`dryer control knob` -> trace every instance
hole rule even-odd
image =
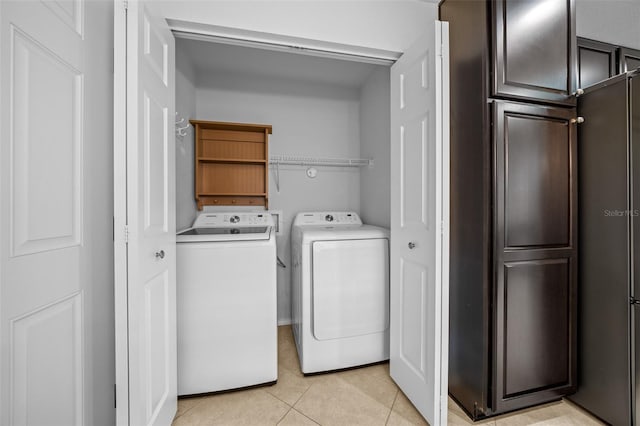
[[[329,222],[332,222],[334,219],[335,218],[331,215],[329,214],[325,216],[325,220]]]
[[[232,216],[231,215],[230,222],[233,223],[238,223],[240,221],[240,217],[236,215]]]

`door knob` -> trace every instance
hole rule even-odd
[[[160,251],[155,253],[155,257],[158,259],[163,259],[165,257],[165,253],[164,250],[160,250]]]
[[[416,246],[417,245],[413,242],[409,242],[408,244],[408,248],[410,249],[414,249]]]

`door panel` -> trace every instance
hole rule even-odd
[[[128,10],[127,105],[128,123],[127,148],[129,155],[127,161],[128,175],[128,223],[132,237],[129,242],[129,348],[130,424],[159,425],[170,424],[176,411],[177,399],[176,292],[175,281],[175,225],[173,204],[175,175],[173,155],[174,132],[170,121],[174,115],[174,39],[164,20],[158,17],[147,2],[132,2]]]
[[[162,101],[153,99],[148,92],[143,93],[144,115],[144,179],[145,183],[144,192],[145,226],[144,230],[145,234],[150,236],[167,231],[168,224],[167,220],[168,208],[168,187],[164,181],[166,180],[169,129],[168,110],[167,105],[162,105]]]
[[[577,212],[576,125],[570,121],[575,112],[569,109],[495,102],[493,106],[495,167],[496,171],[494,194],[496,209],[494,250],[497,266],[495,290],[494,347],[494,411],[501,412],[554,399],[576,388],[576,366]]]
[[[576,55],[574,0],[551,1],[547,0],[499,0],[492,3],[494,10],[494,76],[493,95],[542,101],[570,105],[575,105],[575,98],[571,95],[575,91]]]
[[[174,336],[169,332],[170,328],[168,322],[170,315],[169,311],[172,301],[169,296],[170,292],[170,283],[168,271],[164,270],[145,284],[144,309],[148,316],[148,320],[145,324],[145,353],[144,357],[147,381],[147,388],[144,394],[146,399],[144,403],[147,417],[151,418],[156,407],[161,407],[170,395],[172,370],[176,367],[171,365],[172,360],[168,350],[171,345],[171,340]]]
[[[569,127],[566,120],[542,119],[538,116],[505,113],[504,118],[504,144],[506,176],[507,182],[505,190],[505,246],[512,248],[521,247],[570,246],[570,195],[571,147],[569,135]]]
[[[402,331],[400,338],[400,357],[406,364],[412,368],[414,373],[419,377],[426,381],[425,347],[422,343],[427,326],[423,307],[429,303],[426,299],[428,293],[427,288],[428,272],[423,265],[401,259],[401,269],[400,292],[402,299],[400,303],[401,307],[401,322],[399,327]]]
[[[116,364],[117,386],[123,393],[117,405],[118,425],[170,425],[177,409],[177,381],[175,243],[175,181],[174,143],[175,61],[174,38],[166,23],[154,9],[153,3],[144,1],[129,2],[126,10],[116,6],[116,66],[118,70],[115,87],[116,97],[115,151],[116,159],[115,179],[116,273]],[[127,227],[123,234],[118,231],[118,226]],[[118,77],[126,71],[126,80]]]
[[[66,61],[19,29],[13,27],[11,36],[13,41],[12,81],[13,133],[11,148],[13,152],[11,189],[13,210],[11,215],[12,243],[12,253],[16,256],[74,246],[80,243],[80,214],[81,198],[80,161],[83,83],[82,74]],[[45,99],[42,93],[48,93]]]
[[[82,298],[79,292],[72,296],[35,310],[11,321],[10,331],[11,335],[11,394],[15,396],[11,411],[12,424],[57,424],[80,425],[83,417],[82,382],[83,378],[82,345]],[[50,385],[43,382],[43,378],[55,381]],[[55,339],[55,345],[51,345],[51,339]]]
[[[446,424],[447,414],[448,301],[448,226],[448,79],[448,26],[436,21],[436,25],[407,50],[391,69],[391,222],[390,343],[390,372],[393,379],[430,424]]]
[[[430,166],[428,160],[431,153],[427,152],[429,145],[427,139],[429,135],[429,113],[411,119],[400,129],[400,155],[403,161],[400,166],[401,174],[401,226],[408,224],[418,224],[428,230],[429,225],[429,212],[426,207],[429,199],[430,183],[415,177],[419,176],[428,176]],[[424,175],[415,175],[417,170],[424,170]],[[425,87],[419,92],[424,93]],[[420,91],[415,89],[412,91]]]
[[[85,186],[99,183],[103,175],[89,175],[92,146],[85,146],[86,95],[85,90],[87,43],[83,38],[83,28],[74,24],[84,21],[84,1],[66,1],[67,17],[47,2],[0,2],[0,201],[0,424],[54,424],[77,425],[91,423],[89,410],[85,404],[94,391],[92,379],[83,373],[91,366],[92,359],[87,349],[91,343],[91,319],[94,312],[85,300],[92,294],[91,269],[85,265],[92,263],[93,229],[87,240],[83,231],[86,211],[94,213],[85,194]]]
[[[598,82],[609,78],[617,74],[617,60],[616,55],[617,47],[614,45],[581,38],[578,38],[578,88],[586,88]]]
[[[570,267],[568,259],[525,262],[505,264],[504,295],[504,310],[498,314],[498,329],[504,329],[505,346],[502,354],[504,377],[504,398],[547,387],[567,384],[569,377],[569,352],[567,343],[569,334],[569,297],[570,293],[569,282]]]
[[[621,253],[629,253],[629,235],[637,221],[624,213],[639,208],[630,201],[637,196],[638,185],[630,185],[632,172],[628,166],[640,158],[640,150],[628,146],[628,123],[627,80],[622,75],[606,86],[588,91],[578,98],[578,113],[587,118],[579,127],[579,194],[580,237],[579,244],[580,261],[579,266],[579,348],[580,358],[578,374],[580,385],[570,399],[584,407],[607,423],[616,425],[631,424],[631,399],[614,396],[627,394],[633,383],[629,373],[629,351],[631,334],[626,332],[611,333],[611,330],[626,330],[629,326],[630,312],[633,308],[629,303],[631,270],[638,262]],[[602,389],[607,389],[608,398],[603,398]],[[606,212],[619,211],[620,217]]]

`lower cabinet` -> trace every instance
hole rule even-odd
[[[494,412],[503,412],[554,399],[576,390],[576,358],[577,214],[576,125],[572,120],[576,111],[572,109],[495,102],[493,116],[495,164],[494,202],[495,208],[493,249],[495,262],[493,365]]]
[[[575,109],[492,100],[486,113],[486,124],[480,138],[452,131],[450,322],[450,360],[449,383],[450,394],[475,420],[555,400],[574,392],[576,388],[577,307],[577,155]],[[468,199],[476,199],[475,204],[488,208],[474,208]],[[480,235],[474,230],[478,227],[484,230]]]

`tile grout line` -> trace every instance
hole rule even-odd
[[[322,425],[319,422],[308,416],[300,411],[299,411],[294,408],[291,408],[295,411],[301,415],[308,419],[314,423],[318,425]]]
[[[389,420],[397,399],[399,391],[400,390],[396,389],[396,393],[394,397],[394,399],[388,414],[385,422],[385,426],[388,425]]]
[[[300,396],[294,403],[292,406],[294,409],[295,407],[295,406],[309,390],[313,385],[313,382]],[[298,411],[297,409],[296,411]]]
[[[288,411],[284,413],[284,415],[276,422],[276,426],[280,424],[293,408],[294,407],[288,406],[290,407]]]
[[[298,402],[299,398],[292,404],[289,403],[276,395],[272,394],[272,393],[265,389],[265,393],[266,392],[271,396],[275,398],[284,403],[291,408]],[[305,391],[306,393],[306,390]],[[304,396],[304,393],[303,394]]]

